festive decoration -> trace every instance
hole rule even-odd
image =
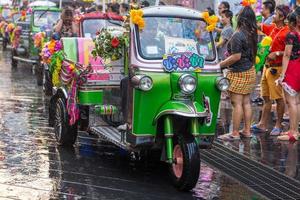
[[[95,47],[92,51],[92,55],[95,57],[99,56],[100,57],[106,61],[114,61],[120,59],[124,54],[124,48],[128,46],[128,36],[121,31],[117,30],[109,30],[104,28],[99,32],[94,41],[95,45]]]
[[[79,118],[79,112],[80,114],[79,108],[77,102],[77,94],[78,86],[82,85],[83,84],[87,81],[87,76],[89,73],[91,68],[81,65],[76,65],[73,63],[63,61],[61,67],[62,65],[62,67],[60,71],[60,78],[63,84],[65,85],[69,85],[69,89],[67,103],[67,109],[69,117],[69,124],[72,125],[76,123],[76,122]]]
[[[40,49],[41,48],[44,46],[45,39],[46,33],[44,32],[40,32],[38,33],[37,33],[33,36],[34,44],[35,47]]]
[[[130,12],[130,18],[132,23],[137,25],[141,31],[145,26],[145,22],[143,18],[143,11],[140,9],[137,10],[133,9]]]
[[[22,10],[21,13],[20,21],[21,19],[21,21],[25,21],[26,19],[26,10]]]
[[[17,26],[13,31],[11,35],[11,40],[12,48],[14,49],[18,48],[20,41],[20,39],[22,28],[23,27]]]
[[[257,0],[243,0],[241,3],[242,6],[246,7],[247,6],[251,6],[252,4],[256,4]]]
[[[210,16],[209,17],[209,13],[207,12],[203,12],[202,15],[202,17],[204,20],[208,25],[206,28],[206,29],[208,32],[212,32],[216,27],[218,21],[218,17],[214,15]]]
[[[188,52],[187,53],[181,54],[176,54],[165,56],[164,55],[163,64],[165,71],[169,72],[176,71],[195,71],[200,72],[204,65],[205,58],[197,54]]]
[[[272,38],[268,36],[265,36],[262,41],[258,44],[257,56],[256,57],[256,62],[255,66],[256,72],[260,71],[263,66],[264,66],[266,59],[269,54],[270,46],[272,42]]]
[[[49,64],[51,61],[51,56],[56,52],[61,50],[62,49],[62,45],[61,41],[52,39],[49,42],[45,43],[45,44],[41,52],[42,62]]]

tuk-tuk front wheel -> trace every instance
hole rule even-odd
[[[170,165],[170,173],[172,181],[176,188],[177,188],[182,191],[188,191],[195,187],[196,184],[198,180],[200,171],[200,157],[198,145],[193,137],[185,138],[181,138],[181,136],[178,140],[177,144],[174,145],[173,154],[174,163]]]
[[[7,48],[7,43],[8,43],[7,39],[3,37],[2,46],[3,44],[3,50],[6,50]]]
[[[16,50],[14,49],[12,49],[11,54],[11,66],[12,68],[16,68],[18,64],[18,61],[13,58],[16,54]]]
[[[73,125],[69,125],[69,118],[66,107],[66,103],[65,99],[61,98],[58,98],[56,102],[56,106],[54,122],[54,129],[57,142],[61,145],[68,146],[70,146],[74,144],[77,138],[78,130],[77,126],[77,122]]]

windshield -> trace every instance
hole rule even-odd
[[[121,21],[114,20],[100,19],[87,19],[83,21],[82,26],[83,37],[91,38],[95,38],[96,36],[96,32],[100,30],[104,27],[115,26],[121,26]]]
[[[51,11],[43,10],[41,11],[35,11],[34,14],[34,26],[40,27],[41,26],[48,26],[52,27],[58,20],[60,16],[60,12],[55,11]]]
[[[13,22],[16,22],[18,18],[19,19],[21,16],[21,14],[20,13],[17,13],[13,15]]]
[[[11,10],[9,9],[3,9],[2,12],[2,16],[6,19],[10,16],[11,12]]]
[[[145,28],[139,32],[139,51],[142,57],[146,59],[162,59],[164,54],[170,54],[186,52],[192,52],[204,56],[206,60],[211,61],[215,60],[216,54],[215,49],[213,45],[213,41],[212,37],[210,33],[206,31],[206,23],[198,19],[194,19],[161,17],[145,17]]]

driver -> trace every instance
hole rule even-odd
[[[159,26],[157,21],[151,18],[146,22],[147,26],[147,30],[142,31],[140,35],[141,47],[142,53],[148,57],[162,57],[164,53],[165,55],[164,39],[158,35],[158,28]]]
[[[61,20],[60,18],[57,23],[54,27],[54,32],[59,33],[61,37],[72,37],[77,36],[79,31],[78,29],[78,25],[75,23],[73,10],[71,8],[67,7],[68,8],[63,9],[61,16]]]

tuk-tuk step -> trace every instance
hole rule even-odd
[[[125,136],[126,133],[124,132],[122,133],[117,129],[111,126],[101,126],[97,127],[91,127],[90,130],[93,133],[104,139],[109,141],[110,142],[111,142],[117,146],[123,149],[124,149],[128,150],[128,146],[126,145]]]

